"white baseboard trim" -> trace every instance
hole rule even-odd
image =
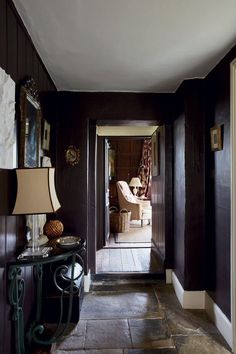
[[[185,291],[182,286],[174,272],[172,274],[172,281],[175,292],[178,299],[184,309],[205,309],[207,313],[213,322],[227,342],[231,348],[233,344],[232,335],[232,325],[231,323],[221,310],[214,302],[211,298],[206,291]]]
[[[89,269],[87,276],[86,274],[84,277],[84,292],[88,292],[90,291],[91,281],[91,274]]]
[[[184,309],[205,309],[205,291],[185,291],[182,286],[174,272],[172,274],[172,280],[176,295],[181,305]]]
[[[214,323],[231,348],[232,348],[233,343],[232,336],[232,324],[222,311],[214,302],[210,296],[206,293],[206,298],[205,300],[206,306],[205,308],[207,313]]]
[[[172,284],[172,269],[167,269],[165,270],[166,276],[166,284]]]

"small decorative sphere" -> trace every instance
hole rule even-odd
[[[64,228],[64,227],[61,221],[57,220],[49,220],[44,226],[44,233],[49,239],[54,238],[60,237],[63,232]]]

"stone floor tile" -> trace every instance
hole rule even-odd
[[[166,312],[166,317],[170,332],[174,335],[182,334],[191,335],[203,335],[212,333],[213,334],[217,334],[219,333],[217,329],[214,325],[209,319],[205,311],[201,310],[186,310],[177,308],[176,310],[166,309],[165,314]]]
[[[86,328],[87,322],[88,321],[80,319],[78,323],[74,329],[71,333],[71,335],[83,336],[84,335],[85,337],[86,333]]]
[[[57,351],[55,352],[58,354],[58,350],[72,350],[83,349],[84,347],[86,332],[86,322],[88,321],[81,320],[71,334],[69,335],[63,340],[57,343],[56,346]]]
[[[87,333],[85,341],[85,349],[110,349],[108,348],[117,349],[128,348],[132,347],[131,337],[128,322],[127,320],[88,320],[87,325]]]
[[[177,298],[174,290],[172,285],[170,284],[165,284],[165,282],[163,281],[159,281],[158,283],[153,285],[153,287],[159,302],[161,308],[164,309],[168,308],[169,309],[180,309],[182,308]]]
[[[139,291],[145,289],[149,289],[149,291],[153,289],[153,284],[157,283],[158,284],[159,284],[159,280],[154,282],[155,281],[147,279],[145,280],[143,279],[141,283],[140,280],[131,280],[127,281],[123,280],[116,279],[118,280],[108,281],[110,280],[102,281],[98,281],[92,284],[91,289],[91,291]]]
[[[172,339],[170,338],[170,334],[168,331],[167,323],[163,320],[153,319],[140,319],[138,320],[129,320],[130,329],[133,346],[135,348],[173,348],[174,346]]]
[[[172,349],[166,348],[162,348],[164,349],[126,349],[124,350],[124,354],[178,354],[175,348],[170,348]]]
[[[228,348],[227,344],[222,344],[222,340],[221,336],[213,336],[215,335],[209,336],[185,336],[181,335],[183,336],[173,336],[173,339],[179,354],[227,354],[231,353],[230,349]]]
[[[164,312],[160,308],[154,292],[151,288],[145,288],[137,291],[126,291],[102,292],[102,291],[90,293],[85,296],[81,312],[81,319],[90,319],[133,318],[164,318]]]
[[[84,350],[68,351],[60,350],[55,353],[57,354],[123,354],[123,349],[101,349],[95,350],[97,349],[92,349],[90,350]],[[169,354],[168,352],[167,354]]]

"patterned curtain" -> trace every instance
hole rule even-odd
[[[139,196],[150,198],[151,198],[151,170],[152,166],[151,149],[151,138],[146,138],[145,137],[142,151],[142,155],[139,168],[138,169],[138,175],[140,179],[142,186],[139,191]]]

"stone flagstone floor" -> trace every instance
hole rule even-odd
[[[115,281],[113,282],[103,282],[94,284],[91,292],[85,295],[79,323],[70,335],[57,345],[54,351],[55,354],[167,354],[226,354],[231,352],[227,344],[214,326],[208,319],[204,311],[200,310],[182,310],[171,285],[166,285],[164,281],[148,282],[137,281],[129,282]]]

